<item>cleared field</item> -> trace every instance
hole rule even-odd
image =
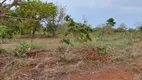
[[[67,49],[68,45],[62,44],[60,42],[61,38],[54,38],[34,39],[33,44],[34,49],[32,50],[49,50],[51,51],[40,52],[36,53],[36,57],[14,57],[10,55],[14,50],[19,43],[17,42],[12,41],[8,43],[2,44],[1,43],[1,48],[5,49],[11,52],[7,53],[1,53],[0,56],[0,79],[5,80],[86,80],[90,79],[95,80],[96,78],[99,80],[106,80],[106,78],[109,80],[141,80],[142,78],[142,43],[141,38],[138,38],[139,34],[135,35],[136,34],[122,33],[121,34],[105,35],[100,41],[99,37],[93,37],[92,35],[93,41],[91,42],[87,42],[83,44],[75,43],[75,48],[71,48]],[[108,54],[101,55],[97,53],[96,47],[107,47],[106,52]],[[21,39],[21,43],[23,41],[30,43],[30,39]]]

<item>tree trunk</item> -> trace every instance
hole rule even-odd
[[[52,36],[55,37],[56,35],[56,33],[53,29]]]
[[[55,21],[55,17],[53,15],[53,19],[52,28],[53,32],[52,30],[52,36],[55,37],[56,35],[56,30]]]
[[[37,29],[37,25],[35,25],[35,26],[32,33],[31,38],[31,49],[33,48],[32,44],[33,46],[33,40],[35,36],[35,33]]]
[[[33,30],[32,34],[32,38],[34,38],[36,30],[37,30],[37,25],[36,25]]]

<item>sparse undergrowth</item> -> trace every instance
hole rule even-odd
[[[114,18],[110,18],[104,23],[97,26],[92,26],[88,24],[85,16],[83,16],[84,22],[76,22],[76,19],[72,17],[65,12],[66,10],[64,6],[60,6],[54,3],[57,1],[49,1],[45,2],[42,0],[1,0],[0,3],[0,80],[80,80],[84,79],[85,76],[87,80],[92,80],[96,79],[100,80],[103,79],[114,80],[141,80],[142,78],[142,26],[141,22],[138,22],[135,29],[126,27],[125,23],[120,24],[117,28],[114,28],[118,22]],[[76,74],[77,78],[73,78]],[[100,22],[99,18],[97,22]],[[78,78],[81,74],[81,78]]]
[[[7,55],[7,56],[3,56],[3,59],[5,62],[6,58],[7,57],[8,57],[8,60],[6,62],[2,63],[3,65],[4,66],[0,66],[0,68],[2,71],[0,75],[1,79],[5,80],[10,79],[10,80],[21,79],[23,80],[28,79],[44,79],[46,78],[50,80],[52,77],[56,77],[55,74],[58,74],[58,76],[62,74],[66,74],[74,72],[80,72],[81,69],[83,69],[87,68],[87,65],[83,63],[82,62],[90,60],[99,60],[101,61],[107,59],[107,57],[103,57],[97,54],[96,50],[94,49],[70,49],[68,52],[71,54],[70,59],[69,59],[61,54],[62,52],[66,52],[66,49],[57,49],[59,52],[54,53],[48,52],[38,54],[36,55],[39,55],[34,58],[19,58],[11,57]],[[51,74],[46,74],[46,73],[50,73]],[[38,75],[41,74],[43,75]],[[36,74],[35,72],[36,70]],[[53,70],[54,69],[56,70]],[[31,75],[28,75],[29,74]],[[10,76],[7,76],[8,75]]]
[[[137,73],[138,74],[142,73],[140,72],[142,64],[141,63],[142,57],[140,53],[142,45],[141,47],[142,42],[139,41],[139,38],[132,38],[127,35],[129,34],[121,36],[119,35],[116,36],[112,35],[107,36],[107,38],[102,39],[102,42],[98,41],[96,43],[96,38],[93,38],[91,43],[93,43],[94,44],[87,43],[88,47],[84,49],[84,46],[80,46],[77,48],[69,48],[65,46],[61,47],[56,47],[57,43],[56,44],[53,49],[49,48],[41,48],[39,47],[34,50],[31,50],[30,53],[34,53],[37,55],[34,57],[15,57],[11,56],[8,54],[0,54],[0,71],[1,69],[0,75],[0,79],[6,80],[10,79],[11,80],[23,80],[34,79],[45,80],[43,79],[55,80],[59,79],[64,76],[71,74],[78,73],[90,70],[96,70],[100,67],[105,66],[112,64],[116,67],[119,65],[124,65],[130,68],[132,68],[132,71]],[[60,42],[60,39],[56,39],[52,41],[52,40],[48,42],[37,39],[36,42],[40,44],[40,43],[45,45],[44,41],[47,44],[55,44],[55,42]],[[125,47],[121,48],[117,45],[128,45]],[[27,46],[25,50],[28,50]],[[129,42],[133,44],[128,44]],[[80,44],[74,44],[76,45],[74,46],[78,45]],[[44,46],[42,45],[37,45],[40,46]],[[40,41],[42,42],[38,42],[38,40]],[[112,66],[110,67],[115,67],[113,66]]]

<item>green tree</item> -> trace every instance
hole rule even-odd
[[[137,22],[136,25],[137,29],[140,31],[142,31],[142,22]]]
[[[17,30],[18,29],[21,34],[24,33],[31,33],[32,36],[34,36],[36,32],[41,25],[40,24],[41,22],[45,22],[42,20],[46,18],[51,18],[55,16],[57,16],[57,6],[55,4],[51,3],[45,3],[40,0],[13,0],[11,3],[11,4],[6,3],[7,0],[3,0],[0,4],[1,5],[0,8],[0,17],[1,15],[0,19],[1,21],[0,25],[7,25],[8,21],[9,22],[13,23],[17,23],[13,25],[12,26],[11,28],[14,30]],[[13,7],[15,7],[14,9],[10,9]],[[9,25],[11,25],[11,24],[8,24],[8,26],[10,27]]]
[[[46,26],[48,32],[52,33],[53,38],[55,35],[56,37],[56,32],[58,28],[62,25],[63,25],[63,23],[65,15],[65,8],[62,7],[58,7],[58,15],[56,16],[53,15],[51,18],[46,19],[48,24]]]
[[[9,37],[11,37],[12,34],[9,28],[8,30],[8,27],[4,26],[0,26],[0,37],[2,38],[2,42],[5,42],[5,39]]]
[[[136,32],[138,30],[131,28],[130,29],[129,27],[128,32]]]
[[[17,19],[14,17],[10,15],[14,12],[13,11],[11,8],[15,6],[22,6],[23,4],[22,5],[22,0],[1,0],[0,3],[0,25],[5,25],[10,22],[8,21],[14,19],[12,18]],[[12,1],[9,3],[7,3],[7,1]]]
[[[5,26],[0,26],[0,35],[1,37],[5,37],[8,36],[9,32],[9,29]]]
[[[19,7],[16,7],[15,13],[16,15],[16,17],[20,17],[22,21],[22,22],[19,26],[25,25],[22,27],[22,29],[31,33],[31,34],[33,38],[36,32],[38,27],[40,27],[40,22],[42,22],[44,18],[49,18],[53,16],[56,16],[57,14],[57,6],[56,6],[52,3],[43,3],[42,1],[38,0],[31,0],[27,1],[23,1],[24,5]],[[29,31],[30,30],[32,31]]]
[[[106,22],[108,22],[106,23],[112,26],[115,26],[116,23],[113,18],[109,18]]]
[[[138,28],[141,32],[142,30],[142,26]]]
[[[63,42],[73,47],[74,46],[70,41],[69,37],[73,36],[75,40],[76,41],[82,43],[89,41],[92,41],[92,38],[90,37],[90,33],[93,31],[91,27],[90,26],[86,26],[87,24],[86,23],[80,24],[82,23],[77,23],[72,19],[74,18],[71,18],[68,14],[65,18],[66,22],[68,23],[67,28],[68,26],[67,32],[66,30],[65,35],[63,39],[62,38],[62,42]]]

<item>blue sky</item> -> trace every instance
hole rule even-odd
[[[88,21],[88,23],[92,25],[92,27],[96,27],[97,25],[105,23],[107,19],[111,18],[111,17],[115,19],[116,23],[117,23],[115,27],[118,27],[121,23],[125,23],[128,28],[136,28],[135,24],[138,22],[142,21],[142,0],[41,0],[44,1],[53,2],[58,5],[66,6],[66,13],[72,16],[76,21],[81,21],[82,23],[83,17],[84,15]]]
[[[66,8],[66,13],[72,16],[76,21],[81,22],[83,21],[83,15],[88,20],[88,24],[91,24],[93,28],[100,24],[104,24],[108,18],[114,18],[116,22],[117,23],[115,27],[118,27],[121,23],[125,23],[128,28],[136,28],[136,25],[134,25],[138,22],[142,22],[142,0],[43,0],[41,1],[48,2],[53,2],[58,5],[65,6]],[[11,0],[7,0],[9,1]]]

